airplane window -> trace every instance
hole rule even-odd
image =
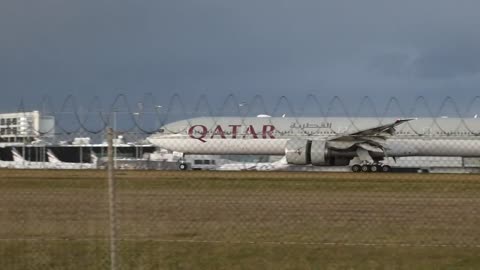
[[[163,133],[164,131],[164,129],[159,129],[158,131],[159,133]]]

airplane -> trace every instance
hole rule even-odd
[[[186,154],[214,154],[267,155],[284,155],[288,164],[323,166],[350,166],[353,172],[389,172],[393,169],[382,161],[388,158],[393,158],[413,156],[480,157],[480,121],[476,118],[383,118],[359,117],[355,118],[337,117],[324,117],[320,118],[306,117],[297,118],[289,117],[267,117],[263,114],[262,117],[201,117],[177,121],[165,125],[146,139],[151,143],[161,148]],[[182,162],[179,169],[186,169]]]
[[[63,169],[96,169],[98,160],[97,156],[93,153],[93,150],[91,153],[91,162],[89,163],[82,163],[64,162],[57,158],[54,154],[49,148],[47,152],[49,163],[58,168]]]
[[[29,169],[96,169],[98,159],[92,151],[91,158],[91,163],[75,163],[63,162],[58,159],[49,148],[47,151],[48,162],[34,161],[29,161],[25,160],[23,156],[13,147],[11,150],[13,161],[0,161],[0,168],[6,168]]]

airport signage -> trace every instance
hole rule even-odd
[[[242,125],[229,125],[225,127],[218,124],[214,129],[209,130],[206,126],[202,125],[192,125],[188,130],[188,135],[192,138],[200,140],[205,141],[204,139],[208,138],[212,139],[216,138],[227,139],[247,138],[260,139],[258,138],[267,139],[273,139],[275,138],[273,134],[275,130],[275,126],[271,125],[264,125],[259,129],[256,130],[254,126],[250,125],[244,126],[244,129],[242,129]]]

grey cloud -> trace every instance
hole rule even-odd
[[[474,76],[480,72],[480,43],[470,37],[456,37],[455,39],[449,40],[433,40],[428,44],[423,44],[416,50],[408,52],[391,52],[373,56],[369,63],[369,67],[372,71],[387,77],[401,78],[405,79],[434,80],[442,80],[455,79]]]
[[[411,58],[408,54],[404,53],[396,52],[397,53],[391,52],[393,53],[388,53],[376,56],[374,56],[369,65],[372,70],[381,74],[388,77],[403,77],[408,76],[409,70],[411,67]]]
[[[459,43],[457,48],[444,48],[428,51],[418,57],[413,64],[414,71],[417,76],[424,78],[441,78],[445,79],[466,76],[471,76],[480,72],[480,47],[472,46],[474,44],[463,44]]]
[[[326,97],[335,95],[348,96],[437,95],[455,87],[462,90],[464,95],[474,95],[476,86],[480,85],[479,70],[478,33],[480,1],[418,0],[393,1],[375,0],[358,1],[262,0],[228,1],[222,0],[166,0],[162,1],[90,0],[77,1],[47,0],[41,1],[7,0],[0,3],[0,90],[3,96],[0,106],[10,106],[5,100],[18,100],[23,97],[35,100],[41,95],[64,96],[70,93],[85,97],[99,95],[109,100],[118,92],[125,92],[132,100],[146,92],[154,92],[160,99],[177,92],[185,96],[200,95],[221,96],[232,92],[251,97],[259,93],[267,97],[282,95],[301,95],[315,91]]]

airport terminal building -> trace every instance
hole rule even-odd
[[[41,115],[39,111],[31,111],[33,112],[28,112],[6,113],[0,114],[0,143],[30,143],[42,137],[45,138],[50,138],[54,137],[55,131],[55,118],[52,116]]]

